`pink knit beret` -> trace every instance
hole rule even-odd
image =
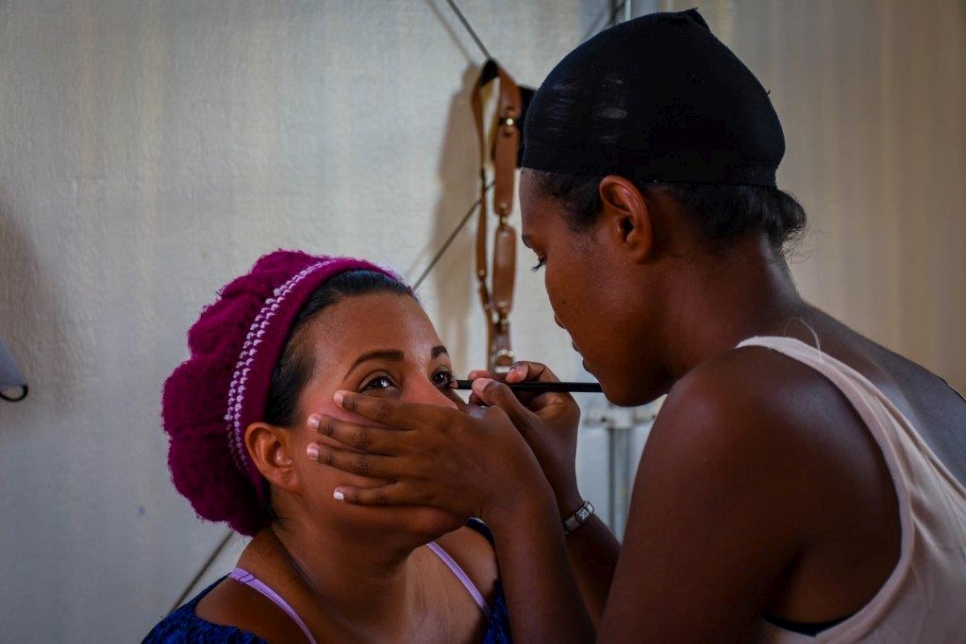
[[[278,250],[262,256],[248,273],[225,285],[215,302],[203,309],[196,323],[188,331],[189,358],[174,370],[164,384],[162,400],[162,424],[169,437],[169,463],[175,488],[190,501],[199,516],[214,521],[225,521],[238,532],[251,536],[268,523],[269,513],[264,496],[264,481],[247,452],[243,439],[248,424],[264,419],[267,395],[273,373],[297,315],[312,293],[330,278],[344,272],[356,270],[376,271],[402,283],[401,277],[384,268],[362,260],[314,256],[298,251]]]

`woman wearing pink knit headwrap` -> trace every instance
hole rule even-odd
[[[489,531],[478,520],[426,507],[395,508],[379,516],[332,500],[330,489],[338,484],[369,485],[386,483],[340,472],[305,459],[306,449],[326,440],[306,425],[309,413],[324,409],[338,417],[350,418],[330,401],[335,390],[348,389],[369,396],[454,408],[463,405],[451,388],[452,370],[447,351],[408,286],[394,273],[369,262],[279,250],[261,257],[249,272],[228,284],[187,333],[190,357],[166,379],[163,396],[163,426],[170,438],[169,459],[173,482],[202,518],[226,522],[241,534],[253,536],[232,572],[159,622],[145,642],[509,641],[509,626]]]

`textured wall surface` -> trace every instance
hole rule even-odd
[[[185,356],[185,331],[220,285],[277,246],[367,256],[416,278],[475,198],[476,151],[467,90],[483,58],[443,0],[259,1],[251,0],[0,0],[0,332],[32,386],[27,402],[0,405],[0,640],[24,642],[136,642],[165,611],[224,533],[223,527],[201,523],[169,484],[164,437],[158,426],[161,381]],[[793,269],[806,295],[879,341],[908,354],[966,389],[966,292],[960,284],[966,272],[966,182],[964,18],[962,2],[934,2],[932,12],[914,11],[910,2],[697,2],[713,27],[764,80],[784,121],[789,149],[780,180],[804,201],[813,218],[813,232],[802,244]],[[599,0],[463,0],[459,3],[489,49],[523,84],[536,85],[559,58],[600,26],[607,3]],[[471,270],[472,230],[465,230],[420,292],[461,372],[483,361],[482,325]],[[564,377],[582,376],[566,336],[554,326],[538,276],[522,248],[513,335],[519,353],[546,361]],[[600,427],[587,430],[580,456],[582,484],[595,503],[607,488],[606,437]],[[635,1],[634,13],[684,4]]]

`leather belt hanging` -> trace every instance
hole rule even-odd
[[[491,372],[506,372],[514,361],[510,335],[509,317],[513,303],[516,263],[516,232],[508,222],[513,206],[515,191],[515,172],[520,158],[522,122],[526,105],[534,90],[519,87],[508,73],[493,59],[488,59],[484,65],[472,92],[471,103],[477,130],[480,156],[480,205],[476,243],[476,268],[481,304],[487,319],[487,367]],[[496,78],[499,82],[497,97],[495,132],[492,151],[493,167],[493,212],[499,218],[493,241],[492,279],[488,283],[489,271],[487,260],[486,129],[484,123],[483,89]]]

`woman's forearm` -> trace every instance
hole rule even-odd
[[[600,518],[595,515],[567,536],[566,540],[570,563],[577,581],[586,606],[595,627],[599,627],[620,551],[620,545],[613,534]]]
[[[487,518],[487,522],[494,534],[497,555],[509,612],[514,641],[522,642],[592,642],[595,636],[593,623],[587,611],[571,567],[568,553],[555,502],[550,494],[538,496],[497,517]]]

